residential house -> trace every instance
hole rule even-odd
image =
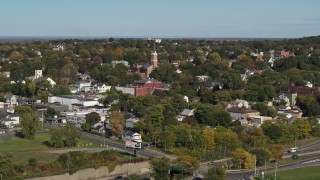
[[[129,131],[125,131],[122,135],[122,139],[126,141],[142,142],[142,139],[140,134],[136,132]]]
[[[59,44],[60,45],[55,45],[51,48],[55,51],[63,51],[64,50],[64,46]]]
[[[126,120],[126,128],[133,128],[135,123],[139,122],[139,119],[135,118],[130,118]]]
[[[79,81],[75,83],[74,86],[76,89],[77,87],[78,92],[83,91],[85,91],[86,87],[91,87],[91,81]]]
[[[3,97],[6,99],[6,103],[10,104],[11,105],[18,105],[18,97],[15,95],[11,94],[7,94]]]
[[[93,87],[93,90],[96,92],[100,93],[104,93],[108,91],[110,91],[111,87],[110,85],[103,83],[97,83],[99,84],[95,84]]]
[[[91,79],[91,78],[89,74],[85,74],[79,73],[78,72],[77,77],[80,81],[87,81]]]
[[[248,117],[253,116],[259,116],[260,114],[260,112],[255,110],[245,108],[241,107],[231,107],[226,110],[230,115],[233,120],[249,119],[248,118]]]
[[[302,110],[299,107],[295,106],[280,106],[278,109],[278,114],[279,116],[282,115],[288,118],[301,118],[303,113],[302,114]]]
[[[6,71],[4,72],[0,72],[0,76],[1,75],[7,78],[10,78],[10,71]]]
[[[104,124],[98,123],[92,126],[94,127],[91,128],[91,132],[101,134],[105,134],[106,131],[104,126],[102,125]]]
[[[195,109],[184,109],[181,113],[177,118],[177,120],[181,122],[182,121],[187,117],[191,117],[194,116]]]
[[[129,68],[130,66],[128,62],[129,61],[120,60],[118,61],[112,61],[111,64],[114,68],[117,64],[122,64],[127,67]]]
[[[20,118],[19,115],[15,114],[8,114],[6,117],[1,119],[2,123],[3,124],[8,128],[13,128],[18,126],[20,122]]]
[[[42,82],[47,81],[51,87],[54,87],[56,84],[56,82],[49,77],[40,77],[33,80],[33,82],[37,84],[37,83],[41,83]]]
[[[209,80],[209,76],[203,75],[199,76],[196,76],[196,79],[200,82],[207,82]]]
[[[256,125],[254,124],[260,125],[264,123],[264,122],[268,120],[272,120],[272,117],[262,116],[249,116],[248,120],[249,120],[251,124]]]
[[[292,106],[296,104],[296,100],[298,95],[297,93],[281,93],[279,94],[272,100],[276,103],[280,104],[281,102],[281,101],[286,103],[284,104],[288,106],[289,105],[291,105]]]

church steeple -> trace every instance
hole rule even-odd
[[[153,45],[153,50],[151,54],[151,63],[153,67],[153,68],[157,68],[158,66],[158,62],[156,48],[155,41]]]

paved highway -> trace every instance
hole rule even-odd
[[[100,136],[82,132],[81,135],[84,138],[98,143],[107,145],[112,148],[112,147],[118,150],[124,151],[129,153],[134,154],[134,149],[130,148],[126,148],[125,145],[119,142],[116,142],[106,138],[104,139]],[[147,147],[148,148],[141,149],[137,149],[137,155],[145,158],[162,157],[174,158],[175,157],[153,150],[152,150]]]

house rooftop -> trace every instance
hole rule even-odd
[[[242,114],[249,113],[253,113],[260,112],[255,110],[239,107],[232,107],[226,110],[229,112],[238,113],[244,113]]]

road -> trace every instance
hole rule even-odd
[[[284,165],[277,167],[277,171],[280,171],[285,170],[298,168],[310,166],[319,166],[320,164],[320,159],[318,158],[314,158],[316,159],[308,160],[304,160],[297,162],[289,164]],[[230,172],[232,171],[227,172],[227,179],[229,180],[233,180],[250,179],[254,174],[254,170],[249,170],[251,171],[241,172]],[[271,167],[273,168],[265,168],[267,169],[261,168],[257,169],[257,175],[261,174],[262,170],[263,171],[267,173],[271,172],[275,172],[275,167]]]
[[[119,142],[116,142],[110,139],[105,138],[104,140],[101,136],[100,136],[83,132],[81,134],[82,138],[84,138],[91,141],[98,142],[98,143],[107,145],[112,148],[134,154],[134,149],[130,148],[126,148],[125,145]],[[148,148],[141,149],[137,149],[137,155],[142,157],[146,158],[163,157],[167,157],[173,159],[174,157],[170,155],[168,155],[164,153],[153,150],[147,147]]]

